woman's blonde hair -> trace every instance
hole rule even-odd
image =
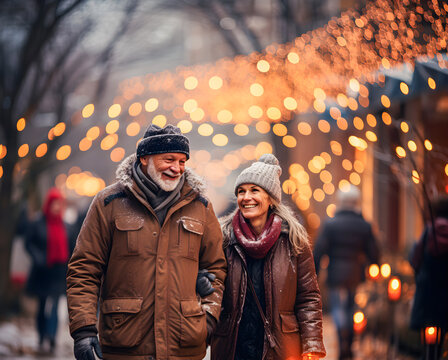
[[[288,224],[289,230],[289,241],[293,251],[294,255],[300,254],[304,246],[308,244],[309,240],[309,237],[307,232],[303,225],[299,222],[292,210],[287,206],[276,201],[270,196],[272,204],[272,212],[276,214],[284,220]],[[232,220],[239,209],[237,205],[236,209],[229,214],[219,219],[221,224],[224,236],[223,245],[224,249],[228,246],[230,238],[230,231],[232,227]]]

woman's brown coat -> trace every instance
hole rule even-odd
[[[300,359],[302,354],[313,352],[325,357],[325,350],[322,339],[322,321],[321,298],[316,276],[312,254],[309,245],[305,246],[297,257],[293,254],[288,237],[288,229],[285,222],[282,226],[282,232],[276,243],[265,258],[264,269],[264,281],[266,308],[266,317],[270,324],[270,328],[276,343],[275,347],[271,348],[265,335],[263,354],[263,359],[275,360]],[[212,360],[230,360],[234,358],[239,324],[242,314],[246,292],[250,290],[247,285],[247,275],[242,264],[245,259],[244,251],[236,241],[233,232],[228,225],[223,227],[224,231],[224,236],[228,242],[225,252],[228,264],[228,274],[226,279],[220,319],[212,341]]]
[[[185,172],[186,178],[180,198],[168,211],[164,224],[160,225],[154,212],[133,180],[131,169],[136,159],[132,156],[124,161],[117,172],[119,181],[100,192],[93,201],[79,235],[74,253],[69,264],[67,280],[67,291],[71,334],[82,327],[97,325],[97,306],[100,310],[99,325],[99,337],[105,359],[201,359],[205,356],[207,331],[206,322],[206,311],[217,319],[219,318],[224,279],[226,274],[226,264],[222,246],[222,233],[210,203],[203,196],[199,180],[189,171]],[[217,275],[213,285],[216,291],[202,299],[197,298],[195,287],[199,267]]]

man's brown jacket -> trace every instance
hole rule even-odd
[[[105,359],[203,359],[206,351],[206,312],[219,319],[224,280],[226,275],[226,263],[222,248],[222,233],[211,204],[205,199],[202,181],[188,168],[180,199],[168,210],[164,223],[160,225],[153,210],[132,178],[132,167],[137,157],[129,156],[117,169],[118,181],[102,191],[94,198],[80,232],[74,252],[69,264],[67,279],[67,293],[71,334],[82,327],[97,325],[97,309],[99,305],[99,337]],[[217,276],[212,285],[217,290],[203,299],[198,298],[195,288],[198,269],[206,269]]]

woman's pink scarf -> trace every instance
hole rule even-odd
[[[267,220],[262,232],[257,236],[252,228],[245,220],[239,209],[232,220],[233,230],[238,243],[242,246],[246,253],[253,258],[258,259],[264,258],[277,240],[281,232],[281,226],[282,220],[277,214],[271,214]]]

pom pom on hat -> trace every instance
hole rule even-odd
[[[283,173],[278,160],[273,154],[263,154],[257,162],[255,162],[250,166],[242,171],[235,182],[235,196],[237,193],[238,187],[243,184],[254,184],[259,186],[265,190],[274,199],[279,202],[281,201],[281,196],[280,175]]]

